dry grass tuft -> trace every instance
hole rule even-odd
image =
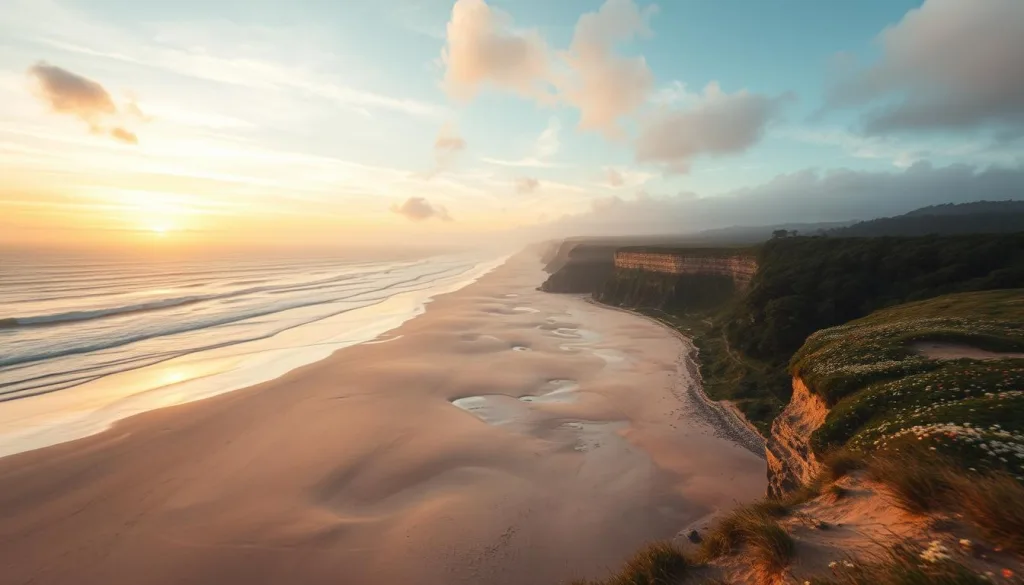
[[[821,478],[826,482],[833,482],[846,476],[852,472],[865,468],[865,458],[862,454],[847,450],[837,450],[827,455],[822,461],[825,477]]]
[[[573,581],[570,585],[675,585],[680,583],[691,563],[683,553],[670,542],[655,542],[647,545],[626,562],[623,568],[606,579],[598,581],[579,580]]]
[[[868,463],[868,472],[873,479],[887,485],[893,492],[895,506],[914,514],[923,514],[947,507],[953,487],[953,476],[947,466],[935,460],[907,453],[892,453],[870,459]]]
[[[766,583],[771,581],[791,563],[795,550],[794,541],[788,533],[775,519],[788,513],[785,506],[777,502],[769,500],[754,505],[738,509],[722,519],[703,540],[698,557],[703,563],[737,552],[741,546],[746,546],[759,581]]]
[[[955,494],[952,500],[956,506],[977,528],[983,536],[995,544],[1020,554],[1024,554],[1024,486],[1012,476],[1001,473],[984,476],[957,477],[954,481]]]

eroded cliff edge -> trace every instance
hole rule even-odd
[[[768,497],[781,498],[790,492],[810,483],[821,470],[821,463],[812,451],[810,441],[812,434],[824,423],[829,410],[823,400],[808,388],[800,377],[794,377],[792,398],[780,415],[772,422],[771,431],[766,439],[766,456],[768,464]]]

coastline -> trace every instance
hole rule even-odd
[[[433,289],[398,293],[381,301],[290,327],[271,336],[237,343],[229,343],[162,359],[155,363],[111,374],[62,390],[0,402],[0,458],[94,435],[108,430],[120,420],[145,412],[204,399],[224,393],[242,390],[279,378],[300,367],[330,358],[336,351],[359,344],[370,343],[424,313],[427,305],[436,297],[458,291],[470,285],[506,262],[510,256],[506,255],[479,261],[464,272],[438,282]]]
[[[121,420],[110,429],[90,437],[0,459],[0,512],[7,520],[0,528],[0,559],[13,583],[152,584],[242,582],[366,583],[411,582],[433,585],[551,582],[600,576],[647,540],[674,536],[680,526],[761,496],[765,486],[764,461],[721,434],[702,417],[699,394],[684,359],[684,340],[634,315],[535,290],[541,271],[536,259],[519,255],[462,290],[436,297],[422,314],[375,341],[342,349],[327,358],[255,386]],[[477,397],[477,407],[461,409],[453,402]]]
[[[688,336],[658,319],[630,309],[605,304],[587,297],[587,302],[611,310],[621,311],[649,321],[658,325],[678,338],[685,349],[681,357],[690,375],[697,383],[692,386],[693,394],[705,407],[706,417],[714,427],[726,437],[730,438],[743,446],[762,459],[766,459],[765,450],[767,440],[736,406],[727,400],[717,401],[709,397],[705,392],[698,361],[699,351]]]

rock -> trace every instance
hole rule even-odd
[[[689,541],[696,544],[701,542],[702,538],[696,530],[692,530],[688,533],[687,537]]]

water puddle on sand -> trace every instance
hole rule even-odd
[[[521,396],[517,398],[501,394],[492,394],[463,397],[450,401],[453,405],[472,414],[486,423],[497,426],[514,425],[527,425],[541,418],[531,405],[540,406],[547,404],[563,404],[575,402],[579,396],[577,392],[580,386],[575,380],[563,379],[554,379],[546,382],[537,389],[537,394]]]
[[[576,381],[566,379],[550,380],[540,390],[547,390],[544,394],[536,395],[528,395],[519,397],[519,401],[530,403],[546,404],[555,403],[570,403],[575,402],[578,398],[576,391],[581,386]]]
[[[530,434],[565,445],[578,452],[587,453],[612,446],[621,450],[625,444],[617,432],[626,425],[620,421],[591,421],[574,419],[563,422],[554,427],[541,424],[545,419],[534,407],[546,404],[562,404],[575,402],[578,398],[579,385],[575,380],[558,379],[549,381],[539,388],[544,394],[522,396],[517,399],[510,396],[497,394],[464,397],[450,401],[453,405],[471,414],[490,425],[525,434]]]

